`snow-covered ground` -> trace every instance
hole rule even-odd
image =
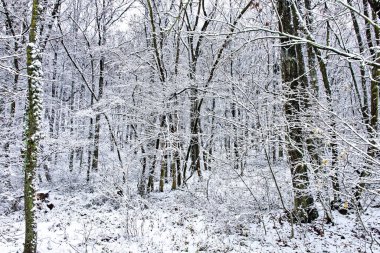
[[[38,211],[38,252],[134,252],[292,252],[380,252],[380,208],[370,208],[359,218],[355,213],[344,216],[334,211],[334,225],[326,224],[322,217],[312,224],[294,226],[294,238],[290,240],[291,228],[282,211],[255,208],[247,199],[240,199],[241,205],[237,205],[238,201],[231,201],[226,197],[216,198],[214,194],[208,198],[202,193],[196,191],[180,190],[155,193],[144,199],[138,196],[123,197],[98,189],[82,185],[81,190],[71,191],[51,190],[50,201],[56,206],[50,211],[46,208]],[[22,252],[24,236],[23,210],[0,215],[0,253]],[[237,190],[237,198],[241,197]]]

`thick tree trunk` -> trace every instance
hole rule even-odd
[[[302,77],[305,73],[301,73],[303,69],[302,62],[299,60],[302,55],[297,55],[297,47],[291,42],[289,38],[282,38],[281,41],[283,45],[281,55],[281,61],[282,79],[284,84],[285,100],[285,116],[288,123],[287,134],[287,145],[289,161],[291,168],[292,182],[294,194],[294,207],[293,214],[299,222],[310,222],[318,217],[318,213],[314,206],[314,200],[309,191],[309,180],[307,168],[304,157],[303,150],[303,145],[304,141],[301,117],[304,108],[305,91],[306,85]],[[278,1],[278,5],[279,13],[281,18],[280,23],[280,30],[285,33],[292,34],[297,34],[292,24],[293,23],[291,7],[291,1]]]
[[[330,119],[330,126],[332,130],[330,135],[332,140],[330,145],[332,154],[331,159],[331,166],[333,172],[331,176],[332,184],[334,192],[334,201],[340,201],[339,192],[340,194],[340,187],[339,183],[337,170],[338,148],[336,139],[337,139],[335,131],[336,125],[335,120],[332,116]],[[323,84],[325,89],[329,112],[333,112],[332,105],[332,94],[330,82],[328,78],[327,67],[325,61],[319,48],[313,46],[313,51],[310,55],[313,57],[316,56],[322,77]],[[303,19],[298,9],[298,6],[293,2],[292,4],[294,28],[296,32],[300,29],[304,30],[307,36],[307,39],[311,41],[315,41],[309,29],[310,26],[311,16],[307,14],[306,21],[306,26],[303,25]],[[310,10],[311,9],[310,2],[306,0],[305,4],[306,8]],[[297,55],[302,56],[302,50],[298,49],[297,51]],[[309,106],[309,100],[305,100],[306,109]],[[301,70],[300,74],[305,73],[305,71]],[[310,144],[310,139],[306,141]],[[296,45],[299,47],[301,45]]]

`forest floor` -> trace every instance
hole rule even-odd
[[[51,190],[49,200],[55,205],[51,211],[45,205],[38,213],[38,252],[134,252],[300,252],[380,252],[380,209],[368,208],[360,218],[354,213],[345,216],[334,212],[334,225],[326,224],[322,216],[315,223],[294,226],[294,238],[290,239],[291,226],[281,211],[268,211],[256,208],[250,208],[249,202],[237,194],[237,202],[226,201],[227,196],[208,198],[204,193],[198,193],[196,189],[192,192],[185,190],[169,191],[162,193],[152,193],[148,198],[141,198],[137,195],[126,198],[98,188],[77,185],[69,190]],[[22,252],[24,233],[23,211],[19,210],[8,214],[0,214],[0,253]],[[235,203],[245,203],[240,206]],[[362,224],[366,225],[364,230]]]
[[[135,196],[134,200],[127,201],[123,198],[109,197],[95,191],[84,188],[82,192],[70,192],[63,194],[53,190],[50,194],[50,200],[55,206],[50,212],[45,208],[39,211],[38,226],[38,252],[229,252],[380,252],[379,242],[380,238],[380,209],[368,209],[360,221],[355,213],[345,216],[335,213],[335,225],[326,225],[322,218],[310,225],[294,225],[294,238],[290,240],[291,226],[280,212],[269,212],[246,209],[227,205],[222,202],[214,201],[210,202],[186,191],[175,191],[163,193],[155,193],[144,199]],[[24,233],[23,212],[20,210],[7,215],[0,216],[0,253],[22,252]],[[361,221],[367,226],[365,231],[362,226]],[[368,233],[368,229],[372,233],[372,239]]]

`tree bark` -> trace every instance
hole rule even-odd
[[[38,31],[40,26],[41,12],[42,11],[39,0],[33,0],[33,4],[31,22],[29,36],[29,43],[27,49],[27,63],[28,85],[26,120],[26,129],[24,134],[26,146],[24,153],[25,157],[24,169],[25,171],[24,194],[25,208],[25,234],[24,253],[35,253],[37,248],[37,227],[35,213],[35,202],[34,197],[36,189],[36,182],[35,178],[36,174],[37,164],[38,149],[40,137],[40,130],[42,107],[41,101],[42,85],[41,80],[42,76],[41,65],[41,55],[39,47]]]
[[[288,123],[287,132],[287,136],[288,140],[287,145],[289,161],[291,168],[292,182],[294,194],[294,207],[293,214],[299,222],[310,222],[318,217],[318,213],[314,206],[314,200],[309,191],[309,184],[308,169],[304,159],[303,148],[304,139],[301,119],[301,115],[304,109],[304,104],[303,102],[305,98],[306,84],[302,77],[306,73],[301,73],[304,69],[299,60],[302,55],[297,55],[297,48],[292,42],[290,38],[284,37],[280,39],[283,45],[281,49],[281,61],[282,79],[284,86],[284,92],[286,101],[284,106],[286,119]],[[294,20],[292,16],[291,1],[278,1],[278,8],[280,16],[280,31],[286,33],[296,35],[296,31],[293,25]]]

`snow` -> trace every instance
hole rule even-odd
[[[46,194],[50,192],[51,190],[44,189],[42,190],[38,190],[36,193]]]
[[[38,211],[38,252],[153,252],[348,252],[380,252],[380,247],[374,240],[380,241],[380,208],[369,208],[361,218],[367,229],[373,235],[373,240],[369,237],[355,213],[344,216],[334,212],[334,225],[325,223],[323,217],[311,224],[295,225],[295,237],[290,239],[291,227],[281,210],[275,211],[260,211],[243,205],[239,206],[230,205],[231,201],[222,201],[208,200],[198,193],[182,190],[153,193],[145,199],[133,195],[128,199],[86,186],[81,186],[80,191],[51,190],[49,199],[55,206],[50,212],[46,208]],[[23,211],[19,210],[9,214],[0,216],[0,253],[22,252],[24,226]]]
[[[205,83],[209,64],[215,62],[215,53],[227,34],[229,23],[220,23],[232,9],[216,12],[209,31],[200,31],[194,38],[204,35],[195,81],[188,78],[189,33],[181,28],[169,29],[162,40],[161,59],[168,70],[166,83],[159,83],[154,69],[156,64],[146,43],[150,40],[149,29],[143,34],[143,8],[137,7],[142,19],[135,17],[122,33],[116,32],[120,28],[100,27],[114,22],[103,22],[109,15],[117,17],[120,10],[111,3],[94,22],[91,16],[95,10],[86,10],[87,4],[66,4],[61,19],[65,41],[61,41],[58,28],[45,17],[37,21],[36,42],[28,44],[32,59],[29,67],[33,97],[31,108],[37,122],[37,131],[30,138],[36,142],[41,141],[40,154],[31,158],[38,164],[32,190],[37,188],[37,181],[45,187],[40,193],[49,193],[49,200],[39,199],[33,209],[37,214],[38,252],[380,252],[380,205],[371,204],[370,197],[379,201],[378,168],[368,157],[367,147],[372,144],[368,138],[360,96],[366,93],[365,85],[358,91],[353,92],[346,60],[351,60],[353,79],[363,77],[358,64],[365,68],[365,83],[370,84],[372,55],[369,46],[359,55],[341,51],[340,39],[327,38],[322,30],[312,32],[319,42],[328,43],[337,55],[326,54],[329,78],[333,87],[332,94],[325,94],[320,74],[316,75],[320,88],[310,97],[311,107],[303,109],[299,120],[288,124],[301,124],[306,138],[314,138],[322,164],[313,164],[306,152],[302,162],[308,163],[310,186],[320,217],[310,224],[290,224],[278,199],[283,198],[287,209],[293,209],[290,167],[273,154],[274,171],[272,177],[262,150],[266,145],[279,154],[288,125],[281,108],[286,102],[288,85],[282,84],[280,73],[280,50],[278,38],[272,37],[263,45],[263,32],[277,25],[271,4],[260,10],[267,24],[261,26],[254,8],[248,16],[236,23],[242,29],[225,49],[212,81]],[[2,43],[4,66],[14,66],[7,59],[20,59],[20,81],[12,88],[13,71],[2,75],[5,112],[0,115],[4,119],[3,141],[8,144],[6,156],[0,155],[1,170],[0,176],[8,180],[0,189],[0,252],[22,252],[25,226],[22,198],[22,180],[21,131],[26,98],[25,51],[23,39],[7,38]],[[198,100],[203,131],[199,133],[201,151],[213,150],[208,170],[202,171],[203,181],[193,175],[186,187],[170,192],[170,178],[164,193],[152,192],[145,198],[138,197],[136,186],[141,176],[141,159],[147,157],[149,166],[168,154],[173,161],[173,150],[179,150],[182,165],[187,162],[186,151],[191,135],[190,112],[197,103],[192,102]],[[345,22],[350,12],[332,1],[316,5],[312,11],[317,21],[309,27],[326,27],[326,21],[336,16],[330,27],[332,31],[342,28],[340,35],[346,50],[359,53],[351,22]],[[347,216],[332,210],[333,225],[325,223],[324,210],[329,208],[334,191],[331,187],[331,177],[338,173],[343,201],[337,205],[350,207],[359,182],[367,183],[362,200],[364,211],[351,210]],[[109,115],[100,125],[98,174],[92,170],[87,184],[84,174],[91,165],[93,146],[93,125],[88,119],[100,114]],[[103,97],[94,102],[83,81],[93,87],[91,92],[98,93],[98,58],[106,57]],[[177,16],[177,6],[171,5],[170,9],[162,13],[163,21],[175,24],[182,16]],[[100,29],[104,31],[103,36],[111,38],[107,45],[97,46],[95,33],[101,34]],[[175,41],[171,38],[181,38],[178,59],[174,58]],[[330,146],[337,143],[339,156],[334,166],[331,157],[335,155]],[[48,3],[44,12],[40,4],[37,10],[49,14],[53,3]],[[239,173],[233,169],[238,162],[247,163]],[[110,144],[109,132],[113,132],[119,145]],[[159,118],[166,114],[167,126],[160,127]],[[30,5],[18,10],[14,8],[14,16],[30,9]],[[357,175],[364,167],[370,176],[363,178]],[[9,112],[11,102],[18,100],[15,112]],[[40,36],[46,39],[47,44],[39,49]],[[233,154],[237,147],[227,148],[233,142],[238,143],[238,154]],[[7,55],[14,43],[16,48],[13,57]],[[162,145],[158,150],[153,146],[158,137]],[[121,152],[121,166],[113,149]],[[53,182],[43,178],[48,169]],[[252,28],[265,28],[260,32],[248,32]],[[127,24],[122,17],[114,25]],[[303,95],[303,90],[293,91],[297,97]],[[169,7],[162,4],[155,14]],[[123,189],[124,197],[116,193],[116,189]],[[49,102],[43,107],[44,92]],[[306,67],[305,74],[313,69],[311,64]],[[175,131],[170,130],[172,122],[177,126]],[[232,106],[239,112],[233,117]],[[278,180],[279,187],[274,185],[273,178]],[[41,22],[46,22],[41,35]],[[172,73],[174,64],[179,73]],[[122,184],[124,174],[128,182]],[[228,8],[240,9],[234,4]],[[176,118],[170,123],[169,115]],[[28,171],[27,178],[35,175]],[[51,211],[48,203],[55,204]],[[46,67],[46,77],[41,69]],[[66,58],[72,53],[72,60]]]

